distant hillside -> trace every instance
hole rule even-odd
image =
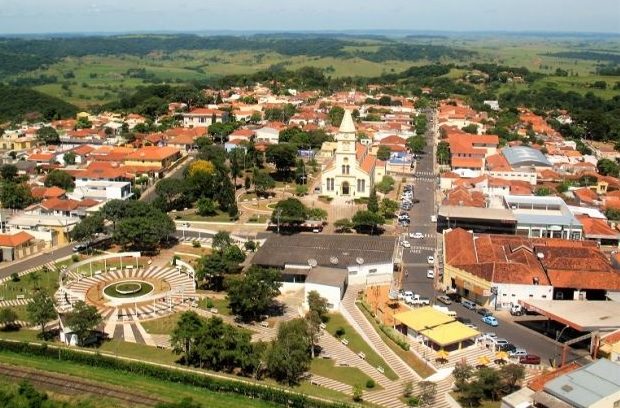
[[[58,98],[50,96],[34,90],[26,88],[8,86],[0,85],[0,121],[12,121],[17,119],[26,117],[31,118],[39,117],[50,120],[57,118],[64,118],[74,116],[78,110],[76,106],[70,104]]]

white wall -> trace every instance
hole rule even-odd
[[[275,129],[271,128],[260,128],[262,129],[257,129],[255,133],[256,135],[256,141],[264,141],[270,143],[277,144],[279,140],[279,131]]]
[[[315,291],[319,293],[319,295],[327,300],[330,310],[338,310],[340,305],[341,298],[343,295],[339,287],[323,285],[314,283],[306,283],[304,289],[304,307],[307,308],[306,302],[308,295],[311,291]]]
[[[380,264],[366,264],[350,266],[347,268],[349,272],[348,280],[350,285],[353,284],[372,284],[387,283],[391,282],[393,274],[393,262]]]
[[[553,300],[553,287],[545,285],[534,285],[512,284],[497,284],[500,303],[497,307],[500,308],[509,308],[511,304],[518,304],[519,300]],[[491,302],[493,307],[495,307],[494,298]]]
[[[493,177],[499,178],[507,180],[524,181],[529,183],[532,185],[536,185],[537,181],[537,176],[536,172],[516,171],[490,171],[486,173]]]

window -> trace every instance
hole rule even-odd
[[[342,174],[347,175],[349,174],[350,166],[348,165],[342,165]]]
[[[371,269],[369,271],[370,274],[378,272],[377,271],[377,269],[375,268]]]
[[[356,270],[350,270],[349,273],[349,275],[357,275],[358,271]]]
[[[326,183],[327,192],[328,191],[333,191],[334,189],[334,179],[332,178],[327,178]]]
[[[365,180],[363,179],[358,179],[357,182],[357,191],[362,193],[365,192]]]

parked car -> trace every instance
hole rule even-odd
[[[510,343],[507,344],[499,346],[497,346],[497,350],[502,351],[508,352],[509,353],[515,350],[516,350],[516,346]]]
[[[478,330],[478,327],[476,325],[469,323],[464,325],[474,330]]]
[[[504,346],[510,344],[506,339],[502,338],[497,338],[497,337],[491,340],[493,344],[497,347],[498,347]]]
[[[462,299],[462,297],[460,294],[456,293],[448,293],[446,296],[450,298],[450,300],[454,301],[456,303],[461,303]]]
[[[461,302],[462,305],[466,308],[472,310],[476,310],[477,305],[476,304],[476,303],[470,300],[466,299],[462,299]]]
[[[431,255],[430,254],[427,258],[427,262],[430,264],[434,264],[434,257]]]
[[[498,326],[499,324],[497,320],[494,316],[490,315],[485,315],[482,319],[483,322],[494,327]]]
[[[444,295],[441,295],[436,297],[437,301],[438,301],[446,305],[448,305],[452,304],[452,302],[448,296]]]
[[[399,222],[401,226],[406,227],[410,225],[410,220],[408,219],[402,219],[404,220],[400,220]]]
[[[73,246],[72,250],[75,252],[79,252],[83,251],[87,249],[87,245],[85,244],[78,244],[74,246]]]
[[[401,245],[405,248],[410,248],[411,246],[411,245],[408,241],[404,240],[402,242],[401,240]]]
[[[527,351],[525,349],[521,348],[516,348],[515,350],[508,353],[510,357],[515,358],[519,358],[528,355]]]
[[[419,239],[421,239],[425,236],[420,232],[410,232],[409,235],[410,238]]]
[[[433,215],[429,218],[431,218],[431,222],[434,223],[438,222],[437,221],[437,217],[434,215]]]
[[[434,269],[428,269],[427,272],[426,277],[430,279],[434,279],[435,276]]]
[[[463,324],[471,324],[471,319],[462,317],[456,317],[456,321],[457,321]]]
[[[477,311],[477,313],[483,316],[492,315],[492,312],[485,308],[479,308]]]
[[[541,357],[537,355],[529,354],[519,358],[519,363],[524,364],[526,364],[537,365],[541,363]]]

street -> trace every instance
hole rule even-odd
[[[435,285],[435,281],[439,282],[439,274],[442,269],[436,266],[442,265],[441,253],[436,253],[437,243],[441,243],[441,235],[436,233],[436,225],[431,222],[431,216],[436,214],[436,190],[438,186],[438,177],[435,176],[434,161],[436,122],[435,112],[427,114],[429,128],[426,134],[427,145],[425,152],[417,162],[413,176],[414,192],[414,197],[421,201],[410,210],[411,223],[408,228],[399,227],[401,233],[419,232],[424,235],[424,239],[404,238],[410,242],[411,248],[403,248],[403,264],[405,275],[402,280],[403,288],[431,299],[431,304],[435,304],[435,299],[439,292],[440,286]],[[539,355],[546,362],[559,357],[560,348],[556,342],[516,323],[505,313],[495,314],[499,322],[499,327],[491,327],[481,321],[482,316],[458,304],[453,303],[448,307],[457,313],[459,317],[470,319],[472,324],[476,325],[481,332],[494,332],[500,337],[505,338],[519,348],[525,348],[529,353]],[[427,271],[430,267],[435,269],[435,279],[427,279]],[[567,360],[571,361],[580,357],[569,350]],[[426,261],[429,255],[435,256],[435,265],[431,265]]]
[[[0,278],[4,278],[11,275],[13,273],[18,273],[23,271],[41,266],[47,263],[52,262],[70,255],[73,253],[73,244],[70,244],[63,247],[55,248],[52,250],[48,250],[38,255],[23,261],[12,262],[7,265],[0,268]]]

